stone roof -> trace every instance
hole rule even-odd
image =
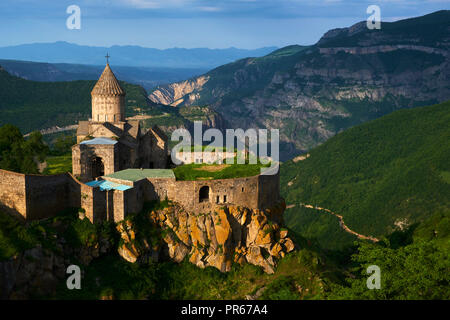
[[[127,128],[127,130],[128,134],[134,138],[137,138],[140,133],[140,124],[139,120],[135,120],[133,121],[127,121],[130,127]]]
[[[162,140],[167,141],[168,139],[167,135],[156,125],[155,125],[152,127],[152,131],[162,139]]]
[[[121,96],[125,96],[125,91],[121,87],[117,79],[111,69],[108,63],[98,81],[94,87],[91,93],[93,95],[106,95]]]
[[[176,179],[172,169],[127,169],[126,170],[118,171],[112,174],[104,176],[105,179],[111,178],[121,180],[133,181],[133,182],[148,178],[157,178]]]

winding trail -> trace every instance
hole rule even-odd
[[[78,128],[78,124],[74,124],[74,125],[63,126],[63,127],[56,126],[39,130],[39,131],[42,135],[46,135],[61,132],[73,130],[75,130]],[[162,113],[164,114],[155,116],[143,114],[137,115],[131,117],[127,117],[126,120],[144,120],[154,118],[160,118],[169,116],[169,113]],[[25,133],[24,137],[27,137],[32,133],[30,132],[26,134]]]
[[[379,240],[380,239],[370,236],[366,236],[358,233],[352,230],[344,223],[343,216],[336,213],[328,209],[320,207],[302,203],[298,203],[298,205],[299,205],[306,208],[318,210],[327,212],[337,217],[339,220],[340,227],[345,231],[349,233],[354,235],[360,239],[369,240],[374,242],[378,242]],[[291,204],[286,206],[287,210],[296,206],[296,204]]]
[[[68,131],[72,130],[76,130],[78,127],[78,125],[74,124],[76,125],[71,125],[62,127],[54,126],[55,127],[39,130],[39,131],[42,135],[46,135],[55,133],[60,132]],[[32,132],[25,134],[24,137],[28,137],[31,133]]]

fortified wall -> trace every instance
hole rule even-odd
[[[13,172],[0,169],[0,207],[7,212],[20,216],[27,220],[35,220],[50,217],[63,210],[70,207],[81,207],[80,196],[82,185],[69,173],[50,176],[23,174]]]
[[[146,202],[154,200],[162,201],[166,199],[179,203],[187,211],[199,213],[209,213],[222,207],[231,205],[261,210],[275,206],[280,201],[279,190],[279,172],[274,175],[260,175],[248,177],[228,179],[186,181],[177,181],[172,170],[156,169],[126,169],[85,184],[80,182],[70,173],[50,176],[21,174],[9,171],[0,170],[0,208],[20,216],[27,220],[33,220],[51,217],[67,208],[83,208],[88,219],[92,222],[96,222],[108,220],[117,222],[123,220],[127,214],[140,212]]]
[[[123,203],[124,213],[123,217],[128,213],[141,211],[145,202],[156,200],[162,201],[166,199],[179,203],[187,211],[199,213],[208,213],[226,205],[232,205],[261,210],[273,207],[280,202],[279,171],[273,175],[259,175],[255,176],[229,179],[202,180],[190,181],[177,181],[171,170],[128,169],[111,175],[102,177],[104,181],[128,187],[124,195]],[[155,171],[160,172],[162,176],[151,176]]]
[[[102,190],[96,186],[91,186],[80,182],[70,173],[49,176],[41,175],[23,174],[0,169],[0,208],[9,213],[22,218],[28,221],[42,219],[51,217],[64,210],[70,208],[83,208],[90,221],[95,222],[106,220],[118,221],[123,220],[127,212],[133,212],[135,208],[133,204],[137,201],[134,197],[134,193],[127,190]],[[130,211],[128,209],[127,203],[130,203]]]

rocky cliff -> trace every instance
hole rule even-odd
[[[276,51],[264,57],[244,59],[215,69],[200,77],[187,81],[160,87],[149,96],[155,102],[179,106],[208,105],[221,115],[233,127],[250,128],[280,128],[280,137],[283,143],[282,154],[286,157],[310,148],[326,140],[341,130],[365,121],[379,117],[400,108],[407,108],[450,100],[450,11],[440,11],[423,17],[382,24],[381,30],[368,30],[363,22],[348,28],[337,29],[327,32],[316,45],[308,47],[290,46]]]
[[[201,121],[204,129],[212,128],[216,128],[223,131],[226,127],[224,118],[217,112],[206,106],[195,106],[174,108],[160,105],[154,105],[150,107],[153,112],[162,113],[158,115],[148,117],[144,116],[142,123],[144,129],[153,127],[155,125],[162,129],[169,137],[174,130],[181,128],[187,129],[193,136],[194,121]]]
[[[119,254],[129,262],[144,261],[150,259],[157,261],[165,257],[177,262],[182,262],[186,257],[192,263],[201,268],[212,266],[223,272],[230,271],[233,263],[243,264],[248,263],[262,267],[266,273],[273,273],[278,260],[285,256],[285,254],[294,250],[294,243],[288,236],[287,229],[282,228],[283,222],[282,215],[285,208],[284,201],[275,207],[264,211],[232,206],[225,206],[210,214],[205,215],[186,212],[180,205],[173,204],[163,209],[150,211],[145,218],[152,228],[142,229],[144,223],[131,220],[127,220],[117,226],[121,235],[122,243],[118,250]],[[149,230],[159,230],[157,235]]]
[[[176,106],[181,103],[186,99],[185,96],[198,89],[202,87],[209,79],[207,76],[201,76],[196,78],[184,81],[178,83],[174,83],[170,85],[165,87],[161,87],[160,90],[157,90],[150,94],[149,97],[152,101],[166,105],[171,105]],[[194,99],[194,97],[191,98]]]

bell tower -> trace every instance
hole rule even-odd
[[[112,123],[125,121],[125,92],[121,87],[117,79],[109,66],[109,55],[106,55],[107,63],[105,69],[91,92],[92,102],[92,121],[95,122],[113,122]]]

